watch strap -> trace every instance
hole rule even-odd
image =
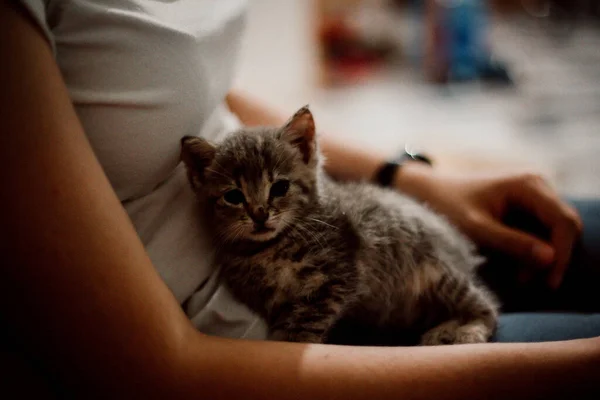
[[[410,153],[406,151],[394,160],[385,162],[378,170],[375,176],[375,182],[384,187],[390,187],[399,168],[407,161],[412,161],[421,162],[432,166],[432,162],[430,158],[420,153]]]

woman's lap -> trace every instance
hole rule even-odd
[[[483,269],[483,277],[499,296],[503,304],[504,312],[500,319],[498,331],[494,340],[501,342],[527,342],[575,339],[585,337],[600,336],[600,200],[577,200],[571,202],[579,211],[584,222],[584,231],[580,241],[574,250],[571,264],[560,289],[554,291],[546,287],[542,277],[529,285],[517,285],[516,274],[519,268],[514,261],[498,255],[490,255],[490,261]],[[539,225],[522,215],[512,215],[507,223],[535,233],[542,237],[546,235]]]

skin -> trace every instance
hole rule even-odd
[[[0,1],[0,59],[5,60],[0,78],[0,119],[3,125],[0,134],[0,251],[3,257],[0,285],[0,315],[4,333],[11,335],[0,342],[1,392],[47,391],[49,398],[54,387],[44,378],[49,377],[64,390],[80,397],[126,397],[289,399],[366,399],[411,398],[463,399],[472,397],[525,399],[591,393],[600,371],[600,338],[537,344],[498,344],[403,348],[366,348],[234,340],[206,336],[196,331],[153,267],[133,227],[93,153],[74,110],[48,44],[25,14],[12,2]]]

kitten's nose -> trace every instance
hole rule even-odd
[[[268,220],[269,216],[268,212],[262,207],[257,207],[259,208],[254,209],[250,214],[251,219],[257,224],[263,225],[261,224],[263,224]]]

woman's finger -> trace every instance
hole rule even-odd
[[[518,279],[518,283],[523,284],[525,284],[529,282],[533,279],[534,275],[534,271],[530,269],[523,269],[519,271],[517,279]]]
[[[572,248],[581,228],[581,223],[577,214],[573,209],[559,199],[553,191],[541,178],[534,176],[529,176],[516,183],[509,191],[510,201],[513,205],[530,212],[540,220],[551,232],[551,243],[555,252],[555,257],[552,271],[548,277],[548,283],[555,288],[560,285],[571,256]]]
[[[547,243],[535,237],[524,232],[509,227],[498,222],[490,217],[484,217],[472,225],[473,235],[481,246],[504,252],[521,261],[530,264],[541,267],[546,267],[552,264],[555,258],[555,253],[553,248]]]
[[[556,225],[552,232],[552,242],[557,249],[560,245],[562,249],[561,253],[557,253],[557,258],[553,269],[548,277],[548,284],[553,288],[559,288],[571,258],[573,248],[575,241],[579,235],[581,230],[577,221],[579,217],[577,215],[573,216],[566,209],[563,214],[564,216]]]

